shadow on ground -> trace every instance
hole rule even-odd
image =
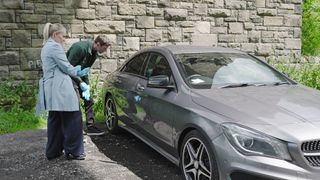
[[[95,144],[99,150],[112,160],[118,163],[127,168],[142,179],[163,180],[182,180],[182,176],[180,172],[180,169],[160,154],[154,150],[137,138],[131,134],[123,130],[119,134],[115,135],[106,132],[106,134],[102,136],[92,136],[91,139]],[[99,124],[99,128],[105,129],[105,125]]]

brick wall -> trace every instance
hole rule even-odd
[[[285,58],[300,55],[301,35],[301,0],[0,0],[0,78],[5,79],[12,77],[18,80],[26,78],[32,82],[41,76],[41,70],[40,52],[42,44],[42,30],[45,23],[49,22],[53,23],[58,22],[64,24],[68,31],[70,37],[67,41],[66,50],[72,43],[83,39],[92,38],[98,34],[107,34],[114,44],[105,57],[100,58],[93,66],[92,74],[100,74],[101,79],[108,73],[113,71],[128,57],[140,49],[151,46],[174,44],[186,44],[231,47],[251,53],[262,58]]]

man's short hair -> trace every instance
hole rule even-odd
[[[95,38],[94,42],[97,43],[99,43],[102,47],[103,45],[110,46],[111,44],[111,43],[109,39],[106,35],[99,35]]]

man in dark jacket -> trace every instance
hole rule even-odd
[[[94,63],[97,58],[97,54],[106,52],[106,51],[110,45],[110,41],[107,37],[103,35],[99,35],[92,41],[81,41],[73,44],[67,52],[67,57],[70,63],[74,66],[80,65],[82,69],[87,67],[91,67]],[[94,125],[93,99],[91,96],[88,101],[83,98],[84,102],[86,118],[86,127],[87,127],[86,131],[87,135],[103,135],[105,132],[99,129]],[[83,86],[80,86],[80,82],[82,84],[86,83],[89,86],[89,80],[88,76],[85,76],[80,79],[74,79],[73,77],[73,82],[74,86],[77,91],[79,97],[84,97],[80,95],[82,94],[84,90]],[[85,87],[86,90],[88,87]]]

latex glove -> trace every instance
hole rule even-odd
[[[87,90],[82,92],[82,97],[87,101],[91,100],[90,99],[90,93],[89,89]]]
[[[86,91],[90,89],[89,84],[88,86],[85,82],[81,82],[80,85],[80,87],[82,91]]]
[[[90,68],[88,67],[81,70],[81,66],[79,65],[75,66],[75,67],[77,71],[77,76],[82,77],[88,75],[88,74],[90,70]]]

